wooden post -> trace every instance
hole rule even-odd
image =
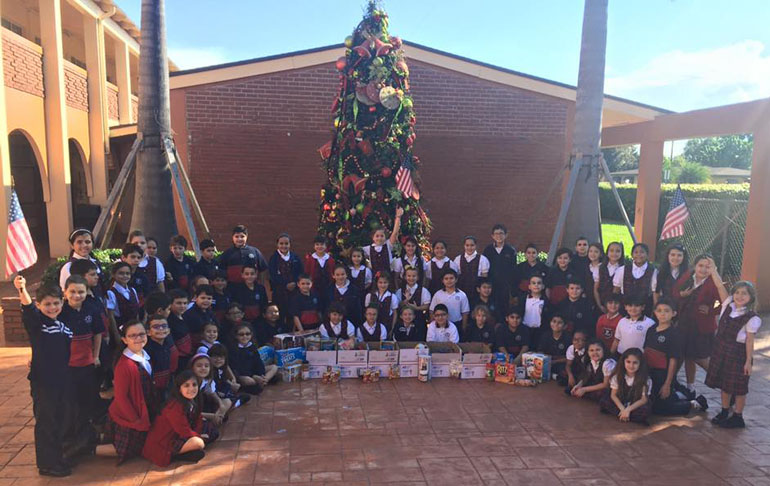
[[[574,159],[570,172],[570,176],[567,188],[557,221],[549,248],[548,255],[548,261],[551,265],[554,261],[554,256],[561,237],[565,222],[577,181],[578,175],[583,162],[583,154],[577,154]]]
[[[635,232],[638,240],[647,244],[650,250],[650,255],[655,255],[658,236],[658,218],[660,202],[663,160],[663,141],[642,141],[640,149],[640,156],[635,213]]]
[[[770,179],[770,120],[765,119],[764,123],[757,127],[754,133],[754,143],[751,174],[751,187],[748,206],[744,242],[742,272],[742,278],[756,284],[758,308],[762,311],[770,310],[770,254],[765,246],[770,240]]]

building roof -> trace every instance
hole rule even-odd
[[[242,78],[329,63],[344,55],[346,49],[342,43],[328,46],[186,70],[182,70],[171,73],[171,89],[181,88],[233,80]],[[411,59],[494,82],[574,101],[576,94],[576,87],[571,85],[535,76],[475,60],[404,40],[406,56]],[[669,110],[610,95],[605,95],[603,125],[607,126],[649,120],[659,115],[673,113]]]

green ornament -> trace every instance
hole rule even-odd
[[[353,37],[351,36],[347,36],[344,41],[344,45],[348,48],[352,47],[353,43]]]
[[[413,102],[411,98],[407,97],[402,100],[402,106],[406,109],[411,109],[413,106]]]
[[[377,66],[381,66],[383,63],[384,62],[382,58],[380,57],[375,57],[372,62],[373,65]]]
[[[364,204],[362,203],[358,203],[355,208],[357,212],[362,213],[364,209]]]

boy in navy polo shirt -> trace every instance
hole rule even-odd
[[[290,300],[289,310],[294,326],[294,331],[299,331],[317,329],[321,323],[322,317],[322,303],[316,292],[312,288],[312,280],[310,276],[306,274],[301,274],[298,278],[298,292],[293,295]]]
[[[220,269],[218,262],[216,260],[216,246],[212,239],[205,239],[200,242],[200,248],[201,256],[199,260],[195,265],[193,271],[193,275],[200,275],[205,277],[212,281],[215,275]]]
[[[551,371],[553,375],[566,375],[565,366],[566,368],[566,353],[567,349],[571,343],[571,336],[565,331],[566,325],[564,317],[560,314],[554,313],[551,317],[550,325],[551,331],[543,334],[537,349],[540,352],[551,356]]]
[[[169,284],[166,288],[179,288],[189,291],[189,287],[190,281],[194,274],[193,270],[196,264],[194,260],[184,254],[187,246],[187,240],[181,235],[175,235],[170,240],[169,245],[170,255],[164,264],[166,271],[166,282]]]
[[[197,349],[201,342],[203,329],[204,325],[209,322],[217,322],[211,307],[214,295],[214,290],[211,285],[205,284],[200,286],[195,290],[194,303],[183,315],[185,321],[189,330],[192,342],[192,349]]]
[[[247,263],[254,264],[260,276],[260,281],[264,281],[264,274],[268,268],[267,262],[261,252],[256,248],[247,244],[248,234],[248,229],[243,225],[238,225],[233,228],[232,235],[233,246],[224,251],[218,259],[220,268],[226,272],[229,283],[238,283],[242,281],[241,276],[242,267]]]
[[[231,300],[242,305],[245,313],[245,319],[250,322],[254,322],[261,316],[265,305],[268,303],[266,290],[264,286],[257,282],[258,271],[255,265],[251,263],[245,263],[241,269],[241,283],[230,283],[227,290]]]
[[[521,362],[521,355],[530,350],[530,333],[528,327],[521,325],[522,321],[521,313],[518,309],[514,308],[508,312],[505,319],[505,323],[497,328],[496,337],[496,343],[497,351],[505,353],[517,364]]]
[[[516,284],[517,264],[517,253],[515,247],[505,242],[508,235],[507,227],[499,223],[492,226],[492,242],[484,249],[483,254],[490,263],[488,276],[494,289],[493,297],[496,309],[490,309],[504,316],[510,304],[511,295],[515,294],[514,289]]]
[[[143,306],[145,297],[151,292],[151,285],[145,273],[137,268],[143,257],[143,250],[136,244],[129,243],[124,245],[121,256],[121,260],[129,265],[131,269],[131,278],[128,283],[129,287],[133,288],[136,292],[140,306]],[[139,317],[141,320],[144,316],[143,309],[140,313]]]
[[[595,336],[596,313],[591,300],[585,297],[583,293],[583,284],[581,280],[573,279],[568,282],[567,289],[567,298],[556,306],[558,312],[564,316],[567,332],[572,333],[579,331],[583,331],[588,338]]]
[[[26,279],[19,274],[14,280],[14,285],[18,291],[22,307],[22,320],[32,348],[32,355],[29,376],[35,421],[34,434],[37,467],[41,475],[60,477],[71,475],[71,468],[63,461],[63,452],[65,435],[73,419],[72,377],[69,365],[72,331],[58,318],[63,305],[61,288],[57,285],[43,285],[37,290],[35,306],[26,288]]]

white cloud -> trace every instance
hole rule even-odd
[[[747,40],[718,48],[690,51],[675,50],[658,55],[645,64],[625,74],[609,69],[605,88],[607,93],[677,110],[686,110],[746,101],[770,96],[770,55],[761,41]]]
[[[190,48],[179,48],[169,47],[168,51],[168,55],[171,61],[177,65],[181,69],[190,69],[224,63],[230,60],[224,48],[216,47]]]

